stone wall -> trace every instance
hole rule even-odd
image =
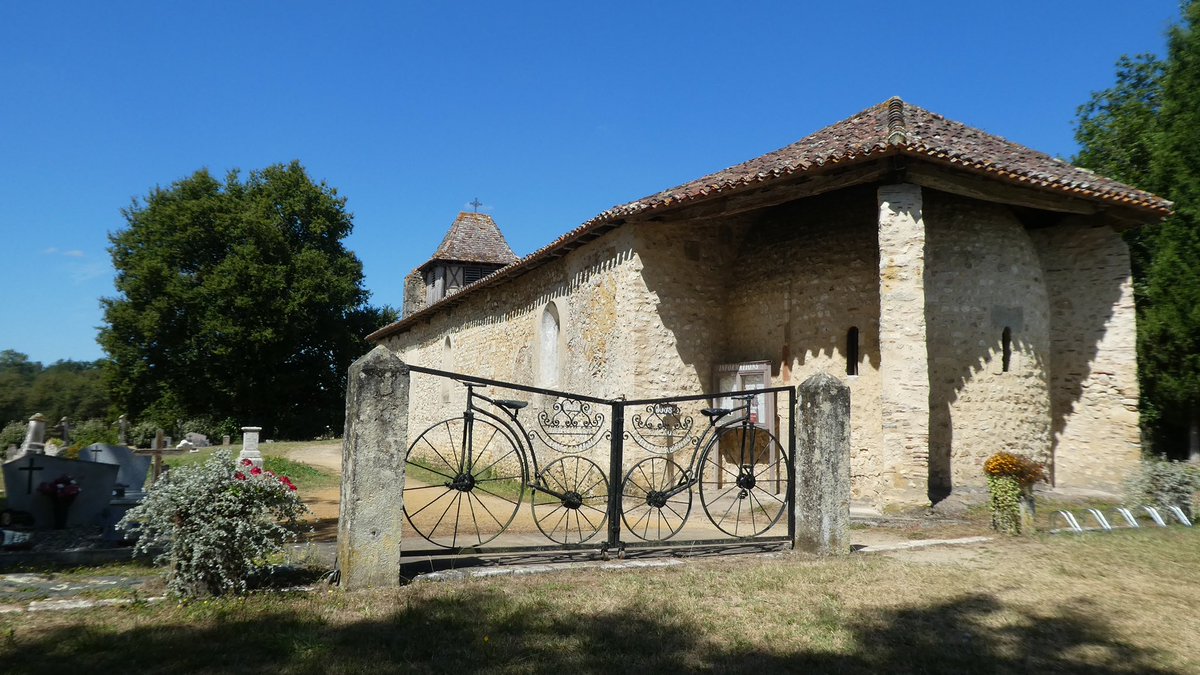
[[[1048,304],[1041,264],[1032,240],[1008,207],[924,190],[924,212],[927,231],[926,314],[930,387],[930,492],[935,501],[954,491],[986,489],[982,466],[987,457],[1000,450],[1029,455],[1043,461],[1050,460],[1050,405],[1047,373],[1050,359]],[[1004,332],[1007,327],[1010,336],[1011,354],[1008,372],[1004,372]]]
[[[426,286],[423,276],[419,270],[414,270],[404,278],[404,289],[402,313],[406,316],[422,309],[425,307]]]
[[[1140,443],[1136,365],[1136,323],[1128,248],[1118,233],[1105,225],[1077,217],[1055,227],[1035,231],[1031,234],[1044,270],[1050,309],[1052,444],[1055,459],[1054,479],[1057,486],[1117,489],[1140,458]]]
[[[798,383],[817,373],[829,373],[851,388],[851,468],[854,499],[877,503],[881,497],[881,425],[879,391],[878,296],[876,223],[872,188],[845,191],[770,210],[747,229],[730,279],[724,319],[729,343],[722,356],[723,363],[768,360],[774,362],[773,386]],[[852,326],[859,329],[859,375],[847,375],[847,332]]]

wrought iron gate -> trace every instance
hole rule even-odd
[[[792,541],[794,532],[793,479],[795,389],[787,387],[633,400],[607,399],[410,365],[412,409],[406,465],[404,554],[424,556],[547,550],[590,550],[622,556],[627,547],[711,546]]]

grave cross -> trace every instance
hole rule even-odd
[[[19,468],[16,470],[28,472],[27,495],[32,494],[32,487],[34,476],[34,471],[40,471],[44,470],[44,467],[33,467],[34,457],[31,453],[28,457],[28,466]]]
[[[474,212],[478,212],[479,207],[483,205],[476,197],[470,204],[474,207]]]

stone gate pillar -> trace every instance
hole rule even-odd
[[[922,212],[922,194],[920,186],[911,184],[882,185],[877,192],[879,211],[878,224],[880,315],[879,326],[881,386],[884,496],[889,504],[923,505],[928,503],[929,429],[929,372],[926,329],[925,270],[926,235]]]
[[[351,589],[399,585],[405,472],[405,454],[407,450],[410,371],[400,358],[384,347],[376,348],[353,363],[348,372],[346,413],[342,460],[342,474],[338,531],[338,567],[342,588]]]
[[[795,479],[793,484],[796,527],[794,545],[795,550],[824,555],[850,553],[849,528],[851,485],[850,460],[851,440],[849,387],[827,373],[821,372],[807,379],[797,388],[798,398],[794,432],[796,436]]]

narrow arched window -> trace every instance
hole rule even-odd
[[[555,304],[551,302],[546,307],[542,315],[539,334],[540,342],[539,377],[542,386],[554,386],[558,384],[559,358],[558,352],[560,329],[560,317]]]
[[[1002,372],[1009,372],[1011,363],[1012,351],[1012,344],[1011,329],[1005,326],[1002,333]]]
[[[444,340],[442,349],[440,367],[442,370],[453,371],[452,348],[450,338],[447,336]],[[451,393],[451,379],[443,377],[440,383],[442,403],[450,403]]]
[[[846,374],[853,376],[859,374],[859,329],[856,327],[852,327],[847,331],[845,352],[846,360]]]

